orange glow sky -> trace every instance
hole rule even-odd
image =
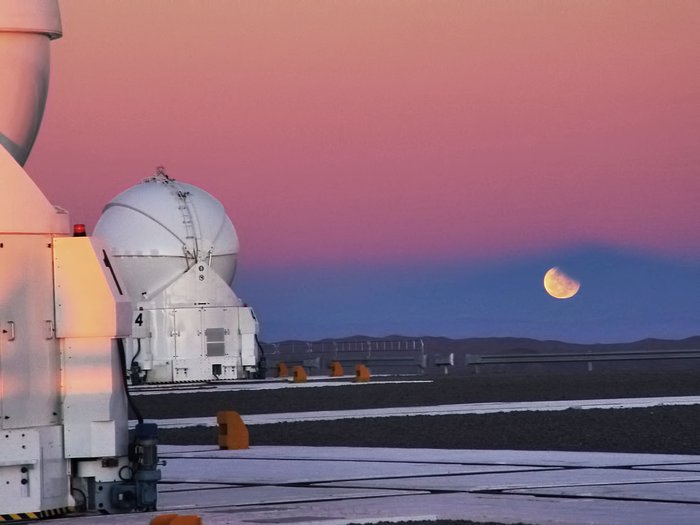
[[[200,186],[223,201],[241,237],[243,263],[247,268],[297,268],[305,265],[390,264],[503,260],[592,244],[697,262],[700,258],[698,199],[700,192],[700,2],[693,0],[468,1],[386,0],[372,2],[181,0],[61,0],[65,37],[53,43],[52,81],[44,125],[27,168],[52,201],[70,210],[73,220],[94,226],[103,205],[116,194],[151,174],[161,163],[174,178]]]

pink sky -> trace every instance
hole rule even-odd
[[[243,259],[253,264],[303,264],[309,261],[377,261],[491,258],[583,243],[599,243],[700,260],[700,30],[700,1],[412,1],[342,2],[114,0],[61,0],[64,38],[53,43],[52,81],[45,121],[27,169],[53,202],[70,210],[73,220],[93,227],[105,202],[164,165],[172,177],[204,188],[224,203],[241,237]]]

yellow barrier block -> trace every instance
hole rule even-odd
[[[163,514],[153,518],[150,522],[150,525],[202,525],[202,521],[201,517],[194,515],[186,515],[182,516],[177,514]]]
[[[307,374],[303,366],[299,365],[293,366],[293,382],[297,383],[302,382],[307,382]]]
[[[163,514],[153,518],[150,522],[150,525],[202,525],[202,521],[201,517],[194,515],[184,515],[184,516],[176,514]]]
[[[155,517],[150,521],[150,525],[170,525],[170,524],[174,518],[179,516],[176,514],[162,514]]]
[[[276,377],[280,378],[287,377],[288,377],[289,373],[287,365],[283,362],[279,362],[277,365]]]
[[[362,364],[357,364],[355,368],[355,372],[356,374],[354,382],[368,382],[370,379],[370,372],[366,365]]]
[[[342,364],[338,361],[332,361],[330,364],[330,377],[340,377],[344,375],[344,372]]]
[[[239,414],[234,411],[219,411],[217,414],[217,421],[219,430],[218,441],[220,449],[225,449],[236,450],[249,448],[249,433]]]

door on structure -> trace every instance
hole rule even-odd
[[[205,351],[203,347],[201,325],[201,308],[179,308],[172,311],[174,331],[174,346],[173,372],[175,381],[188,381],[210,379],[209,375],[203,376],[200,370],[203,357]]]
[[[60,358],[57,340],[54,335],[54,304],[52,238],[48,235],[0,235],[0,397],[1,409],[0,428],[21,428],[55,424],[59,421],[60,378]]]

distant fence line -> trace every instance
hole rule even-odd
[[[268,369],[273,369],[281,362],[290,365],[302,365],[312,374],[323,374],[334,360],[346,367],[361,363],[367,365],[374,373],[387,374],[424,374],[430,370],[447,374],[451,370],[478,374],[482,367],[490,368],[494,365],[523,365],[545,363],[585,363],[589,371],[593,371],[594,362],[628,362],[690,360],[700,359],[700,349],[648,350],[622,351],[536,353],[526,352],[495,354],[478,354],[447,352],[426,354],[423,338],[409,339],[358,339],[338,341],[317,341],[313,342],[299,341],[279,343],[265,343],[261,345],[265,353]]]
[[[409,374],[424,374],[427,363],[423,339],[369,340],[357,340],[305,342],[262,343],[268,369],[275,369],[281,361],[288,365],[301,365],[310,373],[322,373],[330,368],[332,362],[337,361],[347,368],[349,373],[353,373],[353,367],[358,364],[365,364],[374,373]]]
[[[346,352],[350,351],[361,352],[365,351],[369,352],[373,351],[417,351],[424,352],[425,346],[422,339],[398,339],[396,340],[355,340],[333,341],[318,341],[314,342],[300,341],[277,343],[260,343],[266,355],[302,352],[319,352],[323,353],[330,352]]]
[[[589,372],[593,370],[593,362],[600,362],[643,361],[657,360],[700,359],[700,349],[676,349],[674,350],[654,350],[594,352],[578,353],[535,353],[521,354],[465,355],[465,365],[474,367],[475,372],[479,372],[479,367],[485,365],[552,363],[568,363],[583,362],[587,363]]]

